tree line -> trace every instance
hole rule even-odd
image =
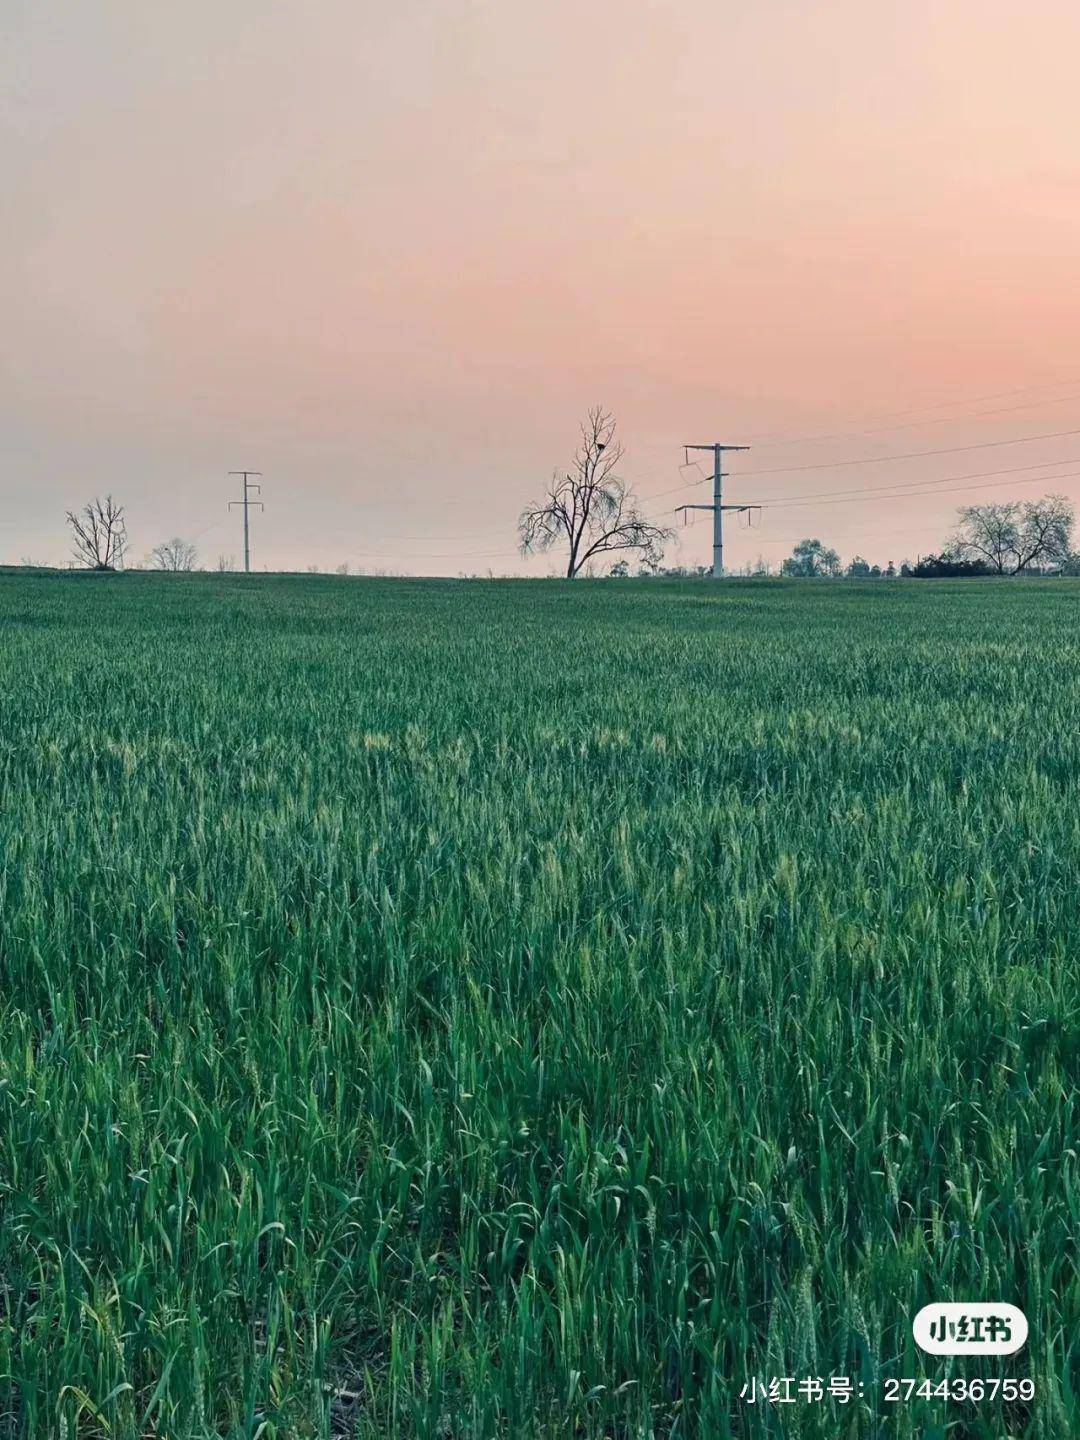
[[[911,578],[954,578],[1047,574],[1080,575],[1080,555],[1073,551],[1074,508],[1065,497],[1054,494],[1037,499],[965,506],[958,509],[956,526],[939,552],[920,557],[915,563],[903,562],[898,572],[891,560],[885,569],[857,555],[844,567],[837,552],[815,537],[801,540],[780,567],[780,575],[798,578],[890,578],[898,574]]]

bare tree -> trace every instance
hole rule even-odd
[[[198,557],[195,546],[179,537],[174,537],[154,548],[151,558],[156,569],[172,572],[189,572],[195,569]]]
[[[111,571],[121,566],[127,539],[123,508],[110,494],[103,498],[95,498],[78,513],[67,511],[67,521],[72,531],[72,554],[76,562],[98,571]]]
[[[615,419],[600,407],[591,410],[581,428],[581,441],[569,473],[562,476],[555,472],[543,500],[525,509],[519,519],[520,548],[523,554],[545,552],[561,541],[568,545],[567,578],[573,579],[590,561],[603,554],[621,551],[637,551],[646,562],[658,564],[671,531],[650,523],[640,510],[635,497],[615,472],[625,452],[616,437]]]
[[[234,572],[236,568],[236,559],[235,555],[229,555],[219,554],[216,564],[217,572],[222,574]]]
[[[981,559],[999,574],[1019,574],[1033,565],[1064,562],[1069,557],[1074,517],[1073,506],[1061,495],[1049,495],[1037,500],[968,506],[958,510],[958,527],[950,546],[950,555],[962,559]]]

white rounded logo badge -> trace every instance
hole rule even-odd
[[[1028,1327],[1026,1317],[1018,1307],[1007,1303],[987,1302],[946,1302],[926,1305],[917,1313],[912,1323],[912,1332],[916,1343],[925,1353],[945,1355],[1007,1355],[1018,1351],[1027,1341]]]

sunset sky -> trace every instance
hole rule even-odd
[[[940,547],[958,504],[1060,491],[1080,501],[1080,9],[1074,1],[866,0],[650,3],[646,0],[441,0],[134,3],[7,0],[0,27],[7,63],[0,112],[4,524],[0,560],[66,563],[65,510],[109,489],[127,505],[133,562],[173,533],[196,540],[204,564],[241,551],[229,469],[262,469],[266,512],[255,519],[257,568],[358,567],[424,574],[549,572],[554,561],[516,558],[516,515],[571,452],[583,412],[600,402],[616,414],[627,451],[624,472],[656,519],[707,493],[681,465],[684,442],[752,443],[727,488],[729,499],[809,502],[768,507],[755,531],[728,523],[728,564],[781,559],[804,534],[883,563]],[[668,563],[706,563],[711,545],[705,516],[668,550]],[[866,496],[869,490],[926,483],[915,493]]]

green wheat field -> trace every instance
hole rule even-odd
[[[0,1435],[14,1437],[394,1437],[465,1440],[487,1437],[1069,1437],[1080,1433],[1080,902],[1080,590],[1070,583],[448,582],[303,577],[0,574]],[[1008,1358],[947,1361],[915,1350],[909,1322],[926,1301],[1009,1300],[1029,1316],[1029,1345]],[[888,1377],[1031,1376],[1031,1404],[885,1403]],[[739,1399],[749,1377],[851,1377],[855,1399],[777,1406]]]

